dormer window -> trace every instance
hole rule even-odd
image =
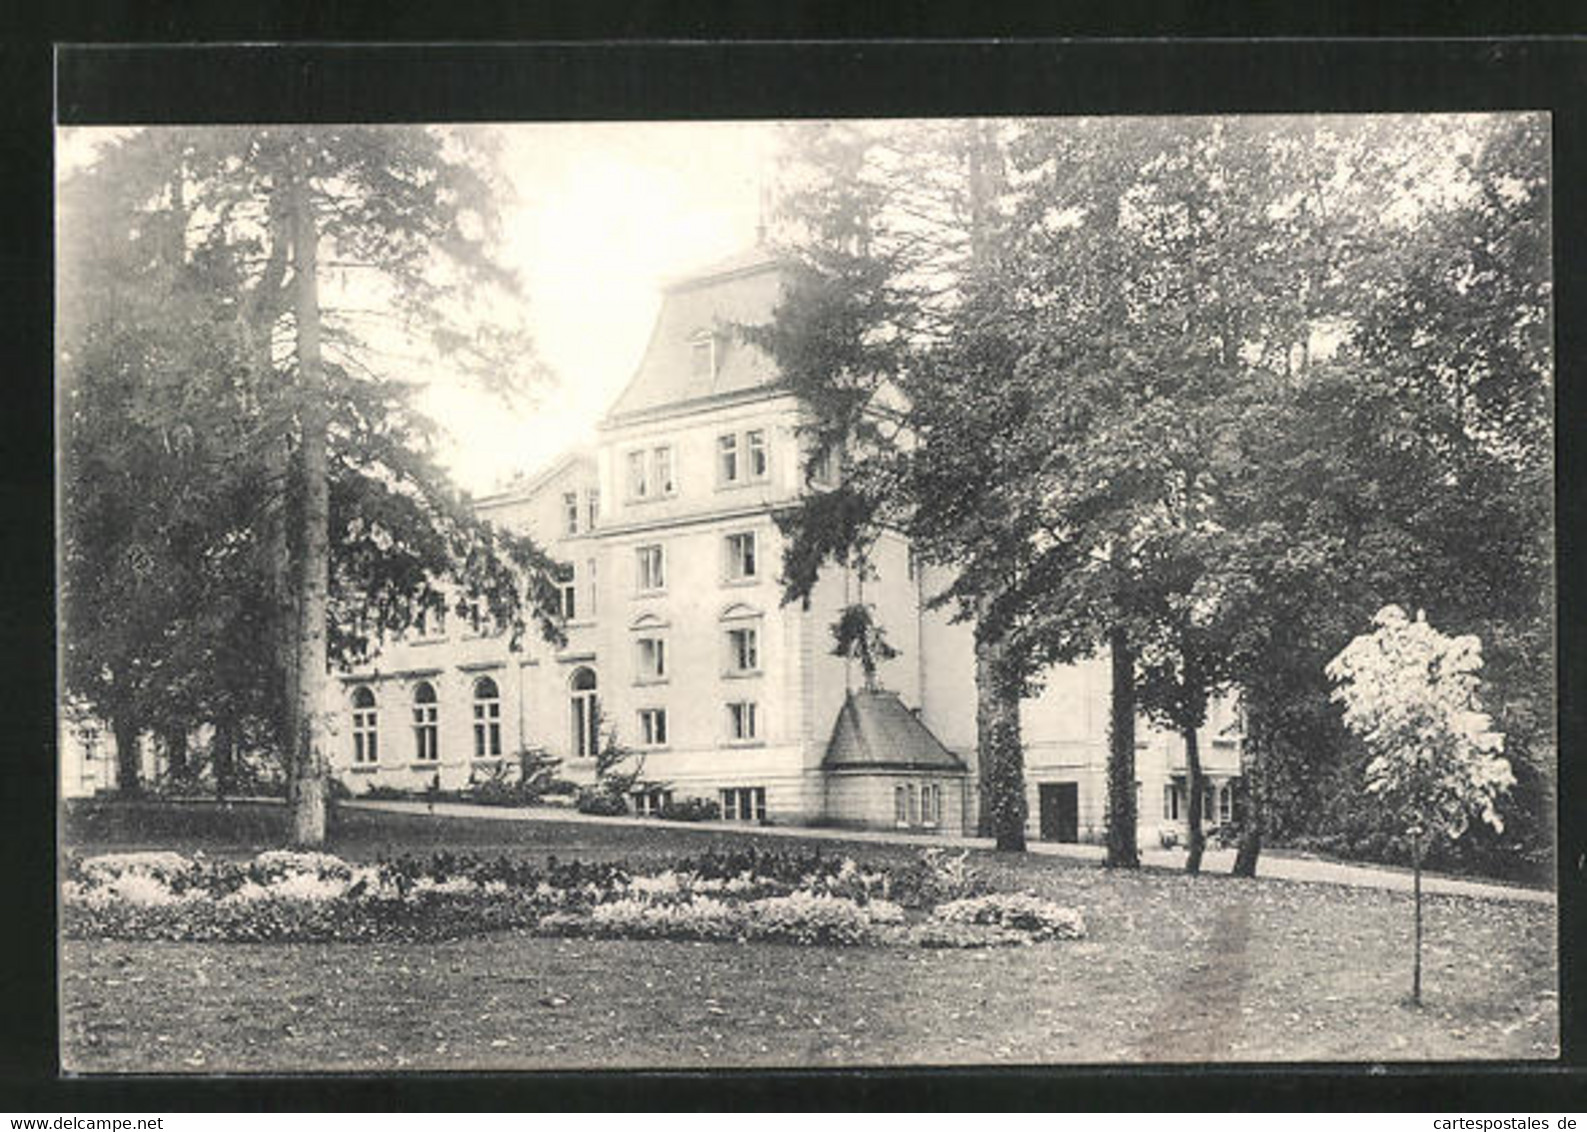
[[[715,335],[703,331],[694,335],[690,340],[691,368],[691,378],[702,381],[714,381],[717,371],[717,349]]]

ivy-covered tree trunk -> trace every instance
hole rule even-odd
[[[1127,633],[1122,626],[1115,626],[1109,633],[1111,688],[1108,769],[1108,816],[1106,850],[1106,866],[1116,868],[1139,868],[1138,817],[1135,784],[1135,732],[1136,710],[1134,683],[1134,656]]]
[[[1182,732],[1185,744],[1188,798],[1187,817],[1188,830],[1186,872],[1193,874],[1199,873],[1205,846],[1205,835],[1202,826],[1203,810],[1204,781],[1200,758],[1197,728],[1193,725],[1184,727]]]
[[[138,741],[140,728],[125,717],[118,717],[111,722],[116,745],[117,771],[116,792],[125,798],[139,794],[142,790],[140,755]]]
[[[295,171],[291,199],[300,447],[298,463],[301,510],[297,590],[299,597],[293,714],[297,731],[289,763],[289,774],[293,843],[304,846],[319,846],[325,840],[328,763],[326,758],[322,694],[327,664],[326,628],[329,570],[328,412],[320,346],[320,317],[317,281],[317,230],[306,178]]]
[[[1028,810],[1025,793],[1020,715],[1021,696],[1017,684],[1004,675],[1005,647],[998,642],[977,642],[977,659],[978,733],[981,836],[993,837],[998,851],[1023,852],[1026,848],[1025,826]]]

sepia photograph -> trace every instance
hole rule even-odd
[[[1553,1061],[1560,1056],[1557,842],[1554,333],[1549,112],[1479,112],[57,126],[55,146],[59,1033],[61,1072],[74,1076]]]

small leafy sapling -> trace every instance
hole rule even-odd
[[[834,640],[833,655],[858,660],[862,669],[866,689],[873,692],[877,687],[877,671],[880,664],[898,656],[898,652],[887,640],[882,626],[876,621],[873,607],[866,604],[850,604],[843,609],[838,619],[831,627]]]
[[[1344,724],[1366,744],[1371,756],[1366,768],[1365,790],[1387,807],[1411,839],[1414,875],[1415,936],[1412,1003],[1421,1005],[1421,871],[1426,845],[1431,837],[1459,838],[1467,829],[1473,812],[1497,831],[1503,828],[1496,802],[1515,781],[1509,761],[1502,755],[1504,736],[1491,728],[1491,717],[1481,710],[1478,694],[1481,644],[1475,635],[1448,637],[1434,629],[1420,610],[1414,621],[1397,605],[1388,605],[1374,617],[1375,631],[1355,638],[1325,668],[1334,685],[1333,698],[1344,707]]]

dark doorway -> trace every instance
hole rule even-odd
[[[1062,783],[1040,784],[1039,789],[1040,819],[1040,836],[1042,840],[1074,843],[1078,841],[1078,784],[1071,782]]]

